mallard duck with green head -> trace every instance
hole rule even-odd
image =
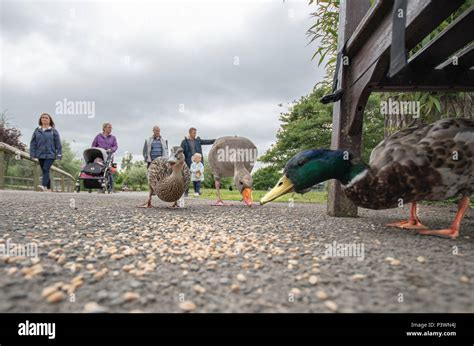
[[[283,175],[274,188],[260,200],[262,205],[290,192],[304,193],[317,184],[330,179],[335,179],[341,182],[345,195],[358,206],[370,209],[382,209],[395,208],[402,203],[412,203],[408,220],[388,224],[385,226],[419,230],[420,234],[454,238],[458,237],[461,221],[469,207],[470,197],[474,191],[474,121],[466,119],[443,119],[431,124],[412,126],[395,133],[378,144],[371,153],[369,166],[362,162],[349,152],[342,150],[316,149],[302,151],[290,159],[286,164]],[[449,228],[438,230],[431,230],[424,226],[417,215],[417,201],[428,201],[445,200],[454,197],[460,197],[458,211],[452,224]]]

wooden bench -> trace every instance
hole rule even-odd
[[[370,0],[341,0],[340,7],[338,37],[339,66],[336,70],[334,93],[325,100],[334,102],[333,119],[332,149],[348,149],[354,154],[360,156],[361,150],[363,114],[370,93],[378,91],[474,91],[474,72],[471,68],[474,64],[474,5],[465,11],[424,47],[408,58],[407,54],[466,1],[460,0],[378,0],[372,6]],[[357,207],[345,197],[339,182],[331,180],[328,199],[328,215],[357,217]]]

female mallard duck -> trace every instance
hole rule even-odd
[[[383,141],[372,151],[369,166],[356,159],[348,151],[320,149],[302,151],[289,160],[285,167],[283,176],[272,190],[261,199],[261,205],[289,192],[304,193],[314,185],[329,179],[337,179],[342,183],[345,194],[358,206],[371,209],[384,209],[397,207],[401,201],[405,203],[412,203],[409,220],[389,224],[385,226],[419,230],[421,234],[455,238],[459,235],[461,220],[469,207],[470,197],[474,190],[474,121],[465,119],[442,119],[432,124],[409,127],[394,134]],[[450,228],[439,230],[428,230],[417,217],[416,202],[424,200],[443,200],[460,195],[458,211]]]
[[[209,164],[214,176],[215,187],[218,199],[213,205],[221,206],[225,205],[220,194],[220,181],[222,177],[233,177],[235,186],[242,196],[243,203],[251,207],[253,203],[252,196],[252,190],[253,180],[250,174],[257,158],[257,148],[253,142],[246,138],[235,136],[225,136],[217,139],[211,148],[208,156]]]
[[[177,202],[182,196],[188,184],[189,186],[191,174],[189,169],[185,163],[185,159],[182,147],[173,147],[171,156],[169,159],[160,157],[152,161],[148,169],[149,193],[149,197],[146,203],[140,207],[152,208],[151,201],[152,195],[156,194],[158,198],[166,202],[174,202],[173,207],[178,207]]]

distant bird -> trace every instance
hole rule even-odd
[[[185,190],[189,185],[191,176],[191,172],[185,163],[185,158],[182,147],[176,146],[172,148],[172,153],[169,159],[161,157],[159,157],[152,161],[148,169],[149,197],[146,203],[139,207],[152,208],[151,200],[154,193],[161,200],[168,202],[174,202],[173,207],[178,207],[177,201],[183,196]]]
[[[211,148],[208,157],[210,167],[214,176],[215,185],[218,201],[213,205],[225,205],[221,197],[220,190],[221,177],[233,177],[235,186],[242,196],[244,204],[251,206],[253,202],[252,197],[252,190],[253,180],[250,173],[257,158],[257,149],[253,142],[246,138],[235,136],[225,136],[217,139]]]
[[[397,207],[401,200],[404,204],[411,202],[410,218],[406,221],[387,224],[386,226],[417,230],[420,234],[454,238],[458,237],[461,221],[470,204],[470,197],[474,191],[474,121],[465,119],[442,119],[432,124],[415,126],[404,129],[388,137],[375,147],[371,154],[369,166],[354,158],[352,154],[342,150],[315,149],[302,151],[289,160],[285,167],[283,176],[272,190],[261,199],[261,204],[267,203],[288,192],[304,193],[314,185],[330,179],[337,179],[342,183],[345,194],[358,206],[371,209],[384,209]],[[450,228],[439,230],[429,230],[421,222],[417,215],[416,202],[426,200],[445,200],[454,197],[460,197],[457,214]]]

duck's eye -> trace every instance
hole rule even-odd
[[[243,182],[241,181],[238,183],[241,185],[243,185]]]
[[[299,166],[297,167],[300,167],[306,164],[307,162],[307,160],[302,160],[300,161],[299,161],[297,165]]]

